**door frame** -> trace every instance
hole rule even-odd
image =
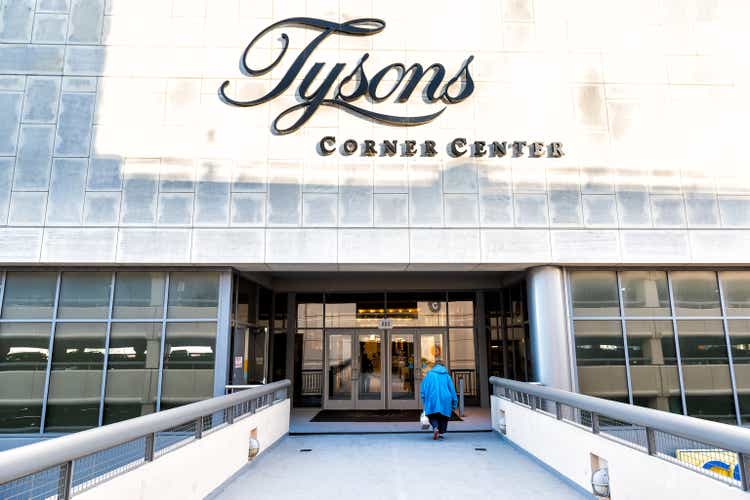
[[[387,335],[384,331],[375,329],[328,329],[324,331],[323,368],[323,391],[321,403],[323,409],[344,409],[348,410],[363,409],[385,409],[387,400],[386,387],[388,378],[385,372],[387,355],[385,351],[387,344]],[[351,392],[349,399],[335,400],[329,400],[329,353],[330,339],[334,336],[343,336],[349,338],[351,350]],[[380,361],[381,385],[380,398],[376,400],[360,400],[359,395],[359,383],[361,370],[359,352],[359,336],[376,335],[380,337],[381,352]]]
[[[387,407],[390,409],[422,409],[423,407],[420,394],[422,381],[427,372],[422,368],[422,340],[423,336],[435,335],[440,336],[442,348],[441,358],[448,369],[448,355],[447,351],[448,339],[448,328],[418,328],[400,328],[388,330],[387,339],[387,362],[386,371],[387,379],[386,384],[388,392],[387,397]],[[391,342],[393,334],[398,335],[408,335],[414,338],[414,399],[402,399],[394,400],[392,396],[391,374],[392,360]]]

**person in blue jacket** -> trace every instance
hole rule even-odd
[[[448,422],[453,410],[458,405],[458,401],[453,381],[448,370],[446,369],[441,360],[437,359],[434,366],[428,373],[422,381],[420,391],[425,415],[429,418],[433,431],[433,439],[443,438],[443,436],[447,430]]]

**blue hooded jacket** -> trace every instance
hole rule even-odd
[[[458,402],[456,393],[452,378],[446,368],[440,364],[436,364],[428,373],[422,381],[421,386],[421,396],[425,414],[439,413],[445,416],[451,416],[453,408],[457,407]]]

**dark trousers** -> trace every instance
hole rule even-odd
[[[449,417],[445,416],[440,413],[432,413],[427,416],[433,429],[438,429],[439,434],[443,434],[447,432],[447,428],[449,420]]]

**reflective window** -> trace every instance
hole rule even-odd
[[[448,335],[449,343],[449,347],[448,351],[449,359],[447,365],[454,378],[457,392],[459,389],[458,382],[459,378],[464,380],[464,389],[467,396],[476,396],[476,364],[474,338],[474,328],[451,328]],[[423,334],[422,339],[426,338]]]
[[[638,405],[682,414],[679,377],[672,321],[631,320],[626,322],[628,347],[634,403]]]
[[[109,353],[104,410],[104,425],[155,412],[156,404],[162,323],[112,323]]]
[[[624,346],[620,321],[580,321],[574,321],[575,335],[575,344],[577,360],[579,389],[581,393],[597,397],[620,400],[628,398]]]
[[[608,271],[577,271],[570,274],[570,278],[572,290],[573,314],[578,317],[591,316],[620,316],[616,274]]]
[[[726,312],[727,316],[746,316],[750,317],[750,272],[745,271],[741,272],[737,271],[726,271],[720,273],[720,278],[722,282]]]
[[[213,393],[216,329],[216,323],[172,323],[167,326],[164,357],[163,384],[162,388],[161,409],[166,409],[190,403],[212,397]]]
[[[48,354],[50,323],[0,323],[0,433],[15,433],[36,432],[40,431],[40,423]]]
[[[372,294],[326,294],[325,315],[325,326],[330,328],[347,327],[377,327],[379,320],[385,317],[385,296],[382,292]]]
[[[392,320],[394,326],[405,327],[438,327],[447,325],[447,306],[445,293],[434,293],[417,292],[413,293],[387,293],[387,317]]]
[[[57,279],[57,272],[7,272],[2,311],[2,319],[51,319],[53,314]]]
[[[58,319],[106,319],[109,314],[109,306],[112,282],[112,274],[108,272],[62,272],[58,313]]]
[[[449,296],[448,311],[449,322],[451,326],[466,326],[471,327],[474,323],[474,293],[450,293]]]
[[[198,318],[216,318],[218,310],[218,294],[219,274],[212,272],[172,272],[170,276],[168,317],[175,319]]]
[[[730,423],[736,423],[726,345],[722,321],[718,320],[681,320],[677,322],[688,415]]]
[[[676,313],[677,316],[720,316],[721,312],[717,279],[715,272],[691,271],[685,272],[675,272],[671,274]]]
[[[165,272],[118,272],[116,278],[113,317],[120,319],[161,319],[163,315],[163,310],[165,279]]]
[[[106,323],[58,323],[56,327],[52,357],[52,365],[45,428],[46,432],[74,432],[97,426],[98,423],[106,330]]]
[[[298,328],[319,328],[323,327],[323,294],[300,294],[296,296],[297,304],[297,322]]]
[[[666,272],[660,271],[629,271],[621,273],[621,281],[624,311],[626,316],[670,316],[669,295]]]

